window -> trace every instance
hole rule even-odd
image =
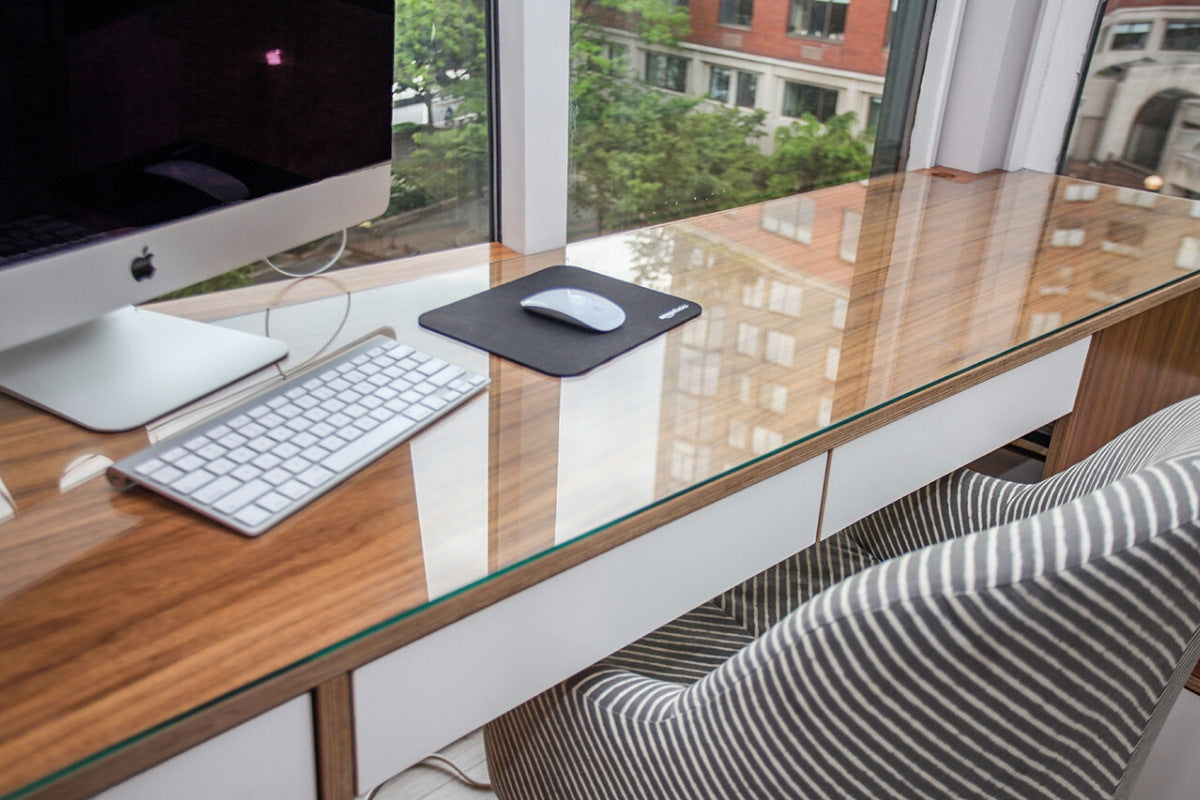
[[[491,156],[489,151],[487,27],[484,3],[479,0],[445,0],[420,13],[412,3],[396,5],[394,78],[392,101],[393,157],[391,198],[387,212],[370,227],[350,229],[344,265],[363,263],[363,256],[379,260],[447,249],[490,240]]]
[[[845,30],[845,23],[849,0],[791,0],[791,4],[787,28],[789,34],[842,40]]]
[[[726,103],[730,101],[731,69],[726,67],[712,66],[710,74],[709,93],[709,97],[718,102]]]
[[[720,0],[718,19],[719,24],[727,25],[750,26],[753,12],[753,0]]]
[[[1187,51],[1200,51],[1200,21],[1168,21],[1161,46],[1162,50]]]
[[[784,80],[818,83],[838,65],[835,89],[792,89],[795,114],[807,109],[833,128],[832,114],[852,108],[858,114],[846,123],[851,142],[847,162],[816,159],[821,184],[850,181],[870,172],[876,130],[885,144],[907,133],[915,85],[908,74],[923,62],[923,34],[932,18],[932,0],[858,2],[854,19],[876,35],[863,42],[870,55],[852,64],[814,66],[784,29],[792,0],[772,0],[780,19],[767,25],[765,4],[716,0],[683,6],[669,0],[651,3],[573,3],[570,27],[568,165],[560,180],[567,185],[566,241],[577,241],[601,234],[748,204],[798,191],[796,161],[806,139],[824,135],[812,125],[781,144],[779,131],[802,128],[780,114]],[[804,3],[800,16],[824,37],[841,36],[849,3],[826,1]],[[598,59],[586,57],[606,42],[628,46],[630,73],[600,71]],[[749,22],[753,11],[762,39],[754,45],[795,53],[792,62],[780,55],[762,59],[751,53],[741,29],[726,26]],[[866,127],[871,97],[884,96],[876,128]],[[883,46],[883,32],[894,12],[894,43],[890,54]],[[880,173],[901,167],[898,158],[893,165],[881,160]],[[833,145],[833,140],[818,142],[818,149]],[[759,98],[758,86],[770,89]],[[519,217],[515,209],[505,220]]]
[[[1145,48],[1151,28],[1151,22],[1131,22],[1114,25],[1112,40],[1110,50],[1132,50]]]
[[[785,83],[785,93],[782,113],[786,116],[800,117],[806,113],[813,115],[818,120],[823,122],[833,115],[836,111],[838,91],[789,81]]]
[[[1135,196],[1153,199],[1156,193],[1189,197],[1200,196],[1200,175],[1193,166],[1200,127],[1200,72],[1195,68],[1200,47],[1200,19],[1179,19],[1187,7],[1200,11],[1200,2],[1190,0],[1185,4],[1139,4],[1138,19],[1130,19],[1129,3],[1108,3],[1109,12],[1098,24],[1105,33],[1097,39],[1058,170],[1066,175],[1137,190]]]
[[[757,74],[738,71],[737,100],[736,104],[740,107],[751,108],[755,106],[756,100]]]
[[[873,129],[877,128],[882,106],[882,98],[873,96],[869,98],[868,111],[866,121],[866,125],[867,129]]]
[[[649,52],[646,56],[646,82],[653,86],[683,93],[686,89],[686,83],[688,60],[678,56]]]

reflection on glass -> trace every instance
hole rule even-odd
[[[392,201],[387,213],[361,232],[358,243],[361,260],[349,259],[349,263],[363,263],[489,241],[490,165],[487,106],[487,25],[484,0],[396,0],[396,48],[393,105],[393,164]]]
[[[9,490],[2,480],[0,480],[0,523],[8,520],[14,517],[16,512],[16,505]]]
[[[1063,166],[1065,174],[1175,196],[1200,197],[1200,0],[1163,0],[1152,5],[1136,0],[1108,0],[1089,66]]]

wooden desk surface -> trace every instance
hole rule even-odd
[[[246,540],[142,490],[115,493],[93,467],[138,449],[177,421],[121,435],[93,434],[0,397],[0,794],[7,796],[162,725],[261,691],[299,692],[532,583],[936,399],[1200,287],[1200,204],[1033,173],[963,176],[938,170],[873,180],[571,245],[566,250],[520,258],[496,245],[366,267],[293,284],[278,284],[168,304],[169,311],[271,332],[291,342],[291,367],[381,327],[492,375],[491,390],[257,540]],[[579,379],[554,380],[421,330],[415,318],[422,311],[556,263],[576,264],[694,299],[706,309],[701,317]]]

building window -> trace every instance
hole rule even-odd
[[[1110,46],[1110,50],[1130,50],[1145,49],[1151,28],[1151,22],[1131,22],[1114,25],[1112,40]]]
[[[836,113],[838,91],[809,85],[791,82],[785,82],[785,95],[782,113],[786,116],[799,117],[806,113],[812,114],[817,119],[823,122]]]
[[[740,107],[754,108],[756,102],[757,74],[742,72],[739,71],[737,82],[737,97],[736,104]]]
[[[750,26],[753,9],[753,0],[720,0],[718,19],[719,24],[727,25]]]
[[[790,34],[839,40],[843,38],[849,0],[791,0],[791,4],[786,31]]]
[[[868,110],[866,122],[866,129],[873,130],[877,128],[882,106],[882,98],[873,96],[869,98]]]
[[[712,66],[710,74],[709,96],[712,100],[724,103],[729,102],[732,71],[726,67]]]
[[[686,90],[686,82],[688,59],[681,57],[658,53],[648,52],[646,56],[646,81],[651,85],[681,93]]]
[[[1168,21],[1161,46],[1162,50],[1187,51],[1200,51],[1200,21]]]

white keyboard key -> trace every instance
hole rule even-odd
[[[172,488],[185,494],[192,494],[198,489],[216,478],[214,474],[204,470],[198,470],[182,477],[172,484]]]
[[[225,495],[235,490],[243,484],[230,476],[223,476],[207,484],[190,495],[197,502],[203,504],[210,504]]]
[[[258,535],[325,492],[348,476],[460,405],[488,382],[486,377],[378,335],[316,367],[289,378],[275,388],[229,409],[199,429],[180,433],[116,463],[109,471],[115,484],[140,483],[248,536]]]
[[[343,471],[365,456],[414,427],[415,423],[403,417],[393,417],[391,421],[378,426],[351,442],[346,447],[331,455],[322,463],[326,467],[336,472]]]
[[[212,505],[216,510],[227,514],[232,514],[271,489],[271,485],[260,479],[256,479],[225,495]]]
[[[263,523],[271,517],[271,512],[262,508],[257,505],[250,505],[242,509],[235,514],[234,518],[248,526],[253,527]]]

